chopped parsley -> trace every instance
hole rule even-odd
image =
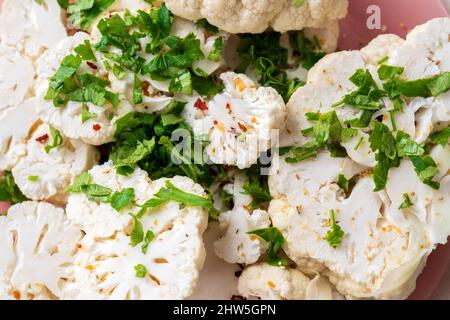
[[[430,138],[431,143],[437,145],[435,144],[439,144],[443,147],[444,147],[449,143],[450,135],[450,127],[449,127],[445,129],[444,130],[433,133]]]
[[[146,254],[148,250],[148,247],[155,237],[154,233],[150,230],[148,230],[145,235],[143,239],[144,243],[142,246],[141,250],[143,254]]]
[[[114,192],[111,197],[110,202],[111,205],[115,210],[120,211],[124,208],[130,205],[134,202],[135,192],[133,188],[126,188],[118,192]]]
[[[69,0],[58,0],[59,5],[63,8],[67,10],[68,17],[68,21],[74,26],[83,30],[87,30],[99,15],[113,4],[116,0],[76,0],[74,4],[69,4]]]
[[[247,195],[252,197],[251,205],[253,209],[260,208],[264,205],[269,203],[272,199],[269,189],[268,182],[268,175],[261,175],[261,166],[257,164],[244,171],[248,179],[244,183],[243,188],[244,190],[243,194]]]
[[[39,181],[39,176],[35,176],[32,175],[28,176],[28,180],[31,182],[35,182]]]
[[[327,233],[325,238],[324,239],[328,242],[331,247],[335,249],[339,247],[341,244],[344,238],[345,234],[341,227],[338,224],[335,219],[335,214],[334,210],[330,210],[330,228]]]
[[[349,190],[349,181],[344,175],[340,174],[338,178],[338,180],[337,184],[346,192],[350,191]]]
[[[2,175],[0,175],[0,201],[9,203],[13,205],[14,204],[20,203],[28,200],[22,193],[16,184],[13,177],[12,173],[9,171],[4,171]]]
[[[255,235],[261,238],[268,243],[267,260],[268,263],[273,266],[287,266],[287,261],[283,258],[279,256],[279,251],[284,243],[285,243],[285,239],[279,229],[275,227],[268,228],[260,229],[252,231],[246,233],[250,235]]]
[[[406,193],[404,193],[403,196],[404,201],[402,203],[399,208],[400,209],[406,209],[411,207],[415,205],[414,204],[411,200],[408,194]]]
[[[56,148],[60,147],[64,142],[64,141],[59,131],[52,126],[50,124],[49,129],[50,127],[50,133],[53,142],[51,144],[47,144],[45,147],[45,152],[48,153],[53,149]]]
[[[134,267],[135,271],[135,276],[139,278],[144,278],[148,273],[148,272],[145,266],[141,264],[139,264]]]

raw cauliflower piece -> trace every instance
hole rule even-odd
[[[214,251],[214,243],[220,238],[222,233],[218,222],[211,222],[203,236],[203,241],[205,245],[206,253],[205,263],[202,270],[201,269],[199,280],[194,292],[189,298],[191,300],[228,300],[238,294],[237,288],[238,278],[241,268],[236,264],[230,264],[219,258]]]
[[[41,5],[33,0],[4,0],[1,5],[0,16],[0,24],[2,27],[0,31],[0,43],[16,48],[20,53],[30,58],[35,59],[41,55],[44,50],[55,47],[59,42],[67,36],[67,33],[62,18],[62,13],[57,1],[51,0],[43,0]]]
[[[63,58],[72,53],[74,48],[90,38],[87,34],[80,32],[62,41],[55,47],[45,52],[37,61],[37,77],[36,91],[37,95],[42,101],[38,106],[38,111],[41,119],[45,122],[50,124],[60,131],[66,136],[73,139],[80,139],[89,144],[96,145],[100,145],[113,141],[114,137],[115,129],[114,123],[116,119],[132,111],[132,107],[130,103],[122,97],[118,107],[114,108],[112,104],[108,103],[102,107],[89,103],[84,103],[72,101],[68,102],[66,106],[55,107],[52,101],[45,101],[44,98],[49,86],[49,80],[55,73],[58,69]],[[81,112],[83,104],[87,107],[88,111],[95,114],[95,118],[90,119],[82,123]],[[95,73],[101,77],[107,75],[102,63],[97,63]],[[84,61],[80,69],[91,74],[94,70]],[[101,61],[100,56],[98,56],[96,61]]]
[[[218,164],[234,165],[241,169],[247,168],[256,163],[261,153],[269,150],[272,146],[274,135],[285,124],[285,106],[282,98],[272,87],[257,87],[253,81],[243,74],[236,74],[232,72],[227,72],[220,75],[226,86],[224,92],[217,95],[210,101],[204,101],[200,98],[194,98],[187,104],[183,116],[192,127],[196,136],[207,135],[210,143],[205,150],[210,162]]]
[[[35,71],[31,60],[14,48],[0,43],[0,119],[2,119],[7,110],[22,103],[33,95],[33,90]]]
[[[63,209],[57,208],[50,204],[42,202],[26,202],[12,206],[8,211],[6,216],[0,216],[0,245],[2,249],[2,261],[0,265],[0,299],[57,299],[62,297],[67,277],[67,267],[73,263],[73,253],[81,236],[81,231],[68,222]]]
[[[0,126],[0,171],[11,170],[14,165],[23,157],[26,155],[26,142],[31,134],[34,125],[39,122],[39,118],[35,106],[39,102],[37,98],[31,98],[17,106],[9,109],[0,119],[0,121],[4,124]]]
[[[306,206],[295,206],[280,198],[272,201],[269,211],[274,226],[280,229],[286,239],[286,244],[283,248],[289,257],[296,262],[299,268],[308,272],[315,271],[328,277],[337,290],[347,297],[388,299],[389,298],[405,298],[414,288],[415,280],[432,248],[424,226],[415,216],[408,216],[409,227],[405,232],[380,214],[381,207],[385,205],[381,196],[373,191],[374,186],[371,176],[359,180],[348,199],[337,197],[336,189],[324,188],[320,190],[317,199]],[[335,211],[337,221],[346,234],[339,248],[333,249],[324,238],[330,228],[328,224],[331,209]]]
[[[171,201],[151,210],[141,218],[144,233],[151,229],[155,236],[144,255],[141,249],[142,244],[135,247],[130,246],[130,234],[133,228],[133,217],[124,212],[119,214],[109,204],[92,202],[82,193],[70,194],[67,210],[68,217],[85,232],[86,236],[80,244],[67,293],[66,298],[87,299],[181,299],[189,297],[194,291],[205,257],[202,235],[207,226],[208,216],[206,210],[197,207],[181,206],[178,202]],[[203,189],[188,178],[180,177],[151,181],[143,170],[137,169],[128,177],[117,175],[113,163],[109,162],[89,171],[93,183],[119,191],[125,188],[135,188],[135,203],[127,208],[128,212],[137,212],[142,204],[165,186],[168,180],[183,191],[205,197]],[[142,264],[148,272],[143,278],[137,277],[135,267]]]
[[[256,297],[265,300],[305,300],[308,286],[311,282],[309,278],[296,269],[272,266],[266,263],[261,263],[246,267],[239,278],[238,286],[239,294],[247,298]]]
[[[259,237],[247,234],[248,232],[269,227],[271,223],[267,212],[263,210],[252,210],[250,204],[252,200],[250,196],[242,194],[244,191],[243,187],[245,180],[245,176],[237,173],[234,177],[234,184],[223,187],[228,193],[233,195],[234,203],[234,209],[220,214],[219,219],[220,227],[223,233],[221,238],[214,243],[214,250],[217,256],[229,263],[251,264],[257,262],[259,258],[267,249],[266,243]]]
[[[75,140],[62,137],[63,143],[60,147],[54,148],[47,153],[45,147],[53,142],[50,127],[46,124],[41,124],[33,131],[30,127],[32,134],[25,143],[26,154],[17,161],[12,169],[12,174],[17,185],[22,192],[28,199],[35,200],[45,200],[56,203],[65,203],[67,199],[67,194],[65,191],[76,177],[86,170],[88,170],[98,163],[99,157],[98,151],[93,147],[84,143],[79,140]]]
[[[218,1],[214,0],[166,0],[166,4],[170,10],[179,16],[193,21],[205,18],[212,24],[230,33],[263,33],[269,26],[273,27],[275,31],[284,32],[291,30],[300,30],[308,27],[315,28],[321,27],[330,20],[335,20],[343,18],[347,13],[348,0],[307,0],[300,6],[296,6],[295,1],[287,0],[274,0],[260,1],[222,0]]]

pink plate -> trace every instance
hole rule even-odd
[[[350,0],[349,16],[341,23],[341,37],[339,45],[340,49],[358,49],[366,44],[372,39],[378,35],[384,33],[394,33],[404,37],[408,31],[416,26],[424,23],[433,18],[447,16],[449,15],[441,1],[437,0]],[[432,253],[428,260],[427,265],[417,282],[417,286],[415,291],[410,297],[410,299],[429,299],[445,273],[449,269],[450,263],[450,244],[443,246],[439,246],[437,250]],[[367,20],[369,17],[367,10],[370,5],[377,5],[381,10],[381,30],[369,30],[367,26]],[[0,202],[0,213],[5,211],[8,207],[8,204]]]

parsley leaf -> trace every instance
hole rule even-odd
[[[115,0],[78,0],[73,4],[67,5],[68,21],[72,23],[73,25],[82,29],[87,30],[98,16],[113,4]],[[60,6],[63,3],[63,6],[67,6],[65,2],[60,1]]]
[[[246,233],[250,235],[255,235],[265,240],[268,244],[268,252],[267,250],[268,258],[268,263],[273,266],[287,266],[287,261],[278,255],[280,249],[285,242],[285,240],[282,234],[278,228],[274,227],[260,229],[252,231]]]
[[[334,210],[330,210],[330,229],[327,233],[325,238],[324,239],[328,242],[331,247],[335,249],[340,246],[344,238],[345,234],[341,227],[338,224],[335,219],[335,214]]]
[[[404,209],[409,208],[413,206],[414,206],[414,204],[411,200],[408,194],[406,193],[404,193],[403,196],[404,201],[402,203],[399,208],[400,209]]]
[[[243,187],[244,191],[243,194],[251,196],[252,200],[251,205],[253,209],[261,208],[261,205],[266,204],[272,200],[272,197],[269,190],[268,181],[268,176],[261,175],[261,167],[258,165],[254,165],[245,171],[248,179],[244,183]]]
[[[133,247],[137,246],[140,243],[144,240],[144,235],[142,223],[140,221],[137,217],[131,214],[129,214],[133,217],[134,223],[133,228],[130,234],[130,245]]]
[[[136,277],[140,278],[144,278],[148,273],[148,271],[144,265],[140,264],[139,264],[134,267],[136,273],[135,274]]]
[[[146,254],[148,250],[148,247],[155,237],[154,233],[150,230],[148,230],[145,235],[144,240],[144,244],[142,246],[141,250],[143,254]]]
[[[429,186],[434,189],[438,190],[440,187],[440,183],[432,180],[439,172],[439,171],[435,162],[430,156],[411,156],[410,158],[415,168],[416,173],[417,173],[420,180],[425,184]]]
[[[349,190],[349,181],[344,175],[340,174],[338,178],[338,180],[337,184],[346,192],[350,191]]]
[[[62,137],[59,131],[53,127],[54,126],[49,125],[50,130],[50,134],[52,138],[53,142],[52,144],[47,144],[45,147],[45,152],[48,153],[53,149],[56,148],[60,147],[63,143],[64,142]]]
[[[97,118],[97,114],[89,112],[88,108],[84,103],[81,108],[81,119],[82,123],[84,123],[89,120]]]
[[[430,138],[431,143],[434,144],[439,144],[443,147],[444,147],[449,143],[450,135],[450,127],[447,128],[441,131],[433,133]]]
[[[81,44],[74,49],[75,52],[84,60],[90,60],[97,61],[92,48],[91,43],[87,40],[85,40],[83,44]]]
[[[9,203],[13,205],[19,203],[23,202],[28,200],[22,193],[15,183],[12,173],[9,171],[4,171],[2,175],[0,175],[0,201]]]
[[[118,192],[113,192],[115,193],[111,196],[110,203],[111,205],[115,210],[120,212],[122,209],[128,206],[133,203],[135,195],[135,192],[133,188],[126,188]]]

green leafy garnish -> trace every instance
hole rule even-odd
[[[59,5],[67,10],[68,17],[68,21],[72,23],[72,25],[84,30],[87,30],[98,16],[113,4],[115,0],[78,0],[73,4],[68,5],[68,1],[58,1]]]
[[[75,52],[84,60],[91,60],[96,61],[96,57],[95,57],[91,44],[88,40],[85,40],[83,44],[81,44],[74,49]]]
[[[420,180],[425,184],[429,186],[434,189],[438,190],[440,187],[440,183],[433,180],[433,178],[440,173],[435,162],[430,156],[411,156],[410,158],[415,168],[415,170]]]
[[[49,126],[50,130],[50,134],[52,138],[52,144],[47,144],[45,147],[45,152],[48,153],[52,150],[52,149],[60,147],[63,143],[64,141],[59,131],[52,126],[51,125]]]
[[[148,250],[148,247],[152,241],[155,237],[154,233],[150,230],[148,230],[145,235],[144,240],[143,238],[144,244],[142,246],[141,250],[143,254],[146,254]]]
[[[251,205],[253,209],[260,208],[264,204],[266,204],[272,200],[268,184],[268,175],[261,175],[261,169],[259,165],[255,165],[245,171],[248,180],[245,181],[243,187],[244,191],[243,194],[251,196],[252,200]]]
[[[28,176],[28,180],[31,182],[35,182],[39,181],[39,176],[35,176],[31,175],[32,176]]]
[[[268,244],[268,249],[267,253],[268,257],[268,263],[273,266],[287,266],[287,261],[278,255],[280,249],[285,242],[285,240],[282,234],[278,228],[274,227],[260,229],[252,231],[246,233],[250,235],[255,235],[265,240]]]
[[[114,192],[111,197],[110,202],[111,205],[115,210],[120,211],[124,208],[132,204],[134,200],[135,194],[135,192],[133,188],[126,188],[118,192]]]
[[[136,274],[135,272],[136,277],[140,278],[144,278],[148,273],[148,272],[145,266],[141,264],[139,264],[134,267]]]
[[[334,210],[330,210],[330,229],[327,233],[325,238],[324,239],[328,242],[331,247],[335,249],[339,247],[341,244],[344,238],[345,234],[341,227],[338,224],[335,219],[335,214]]]
[[[449,143],[450,135],[450,127],[447,128],[441,131],[433,133],[430,138],[431,143],[434,144],[439,144],[443,147],[444,147]]]
[[[144,240],[144,233],[142,224],[140,220],[135,216],[130,214],[133,218],[134,223],[133,228],[130,234],[130,245],[133,247],[137,246],[140,243]]]
[[[408,194],[406,193],[404,193],[403,196],[404,201],[402,203],[399,208],[400,209],[406,209],[411,207],[415,205],[414,204],[411,200]]]
[[[20,203],[28,200],[22,193],[15,183],[12,173],[9,171],[4,171],[2,175],[0,175],[0,201],[9,203],[13,205],[14,204]]]
[[[338,182],[337,182],[340,187],[346,192],[350,191],[349,190],[349,181],[344,175],[340,174],[338,178]]]

